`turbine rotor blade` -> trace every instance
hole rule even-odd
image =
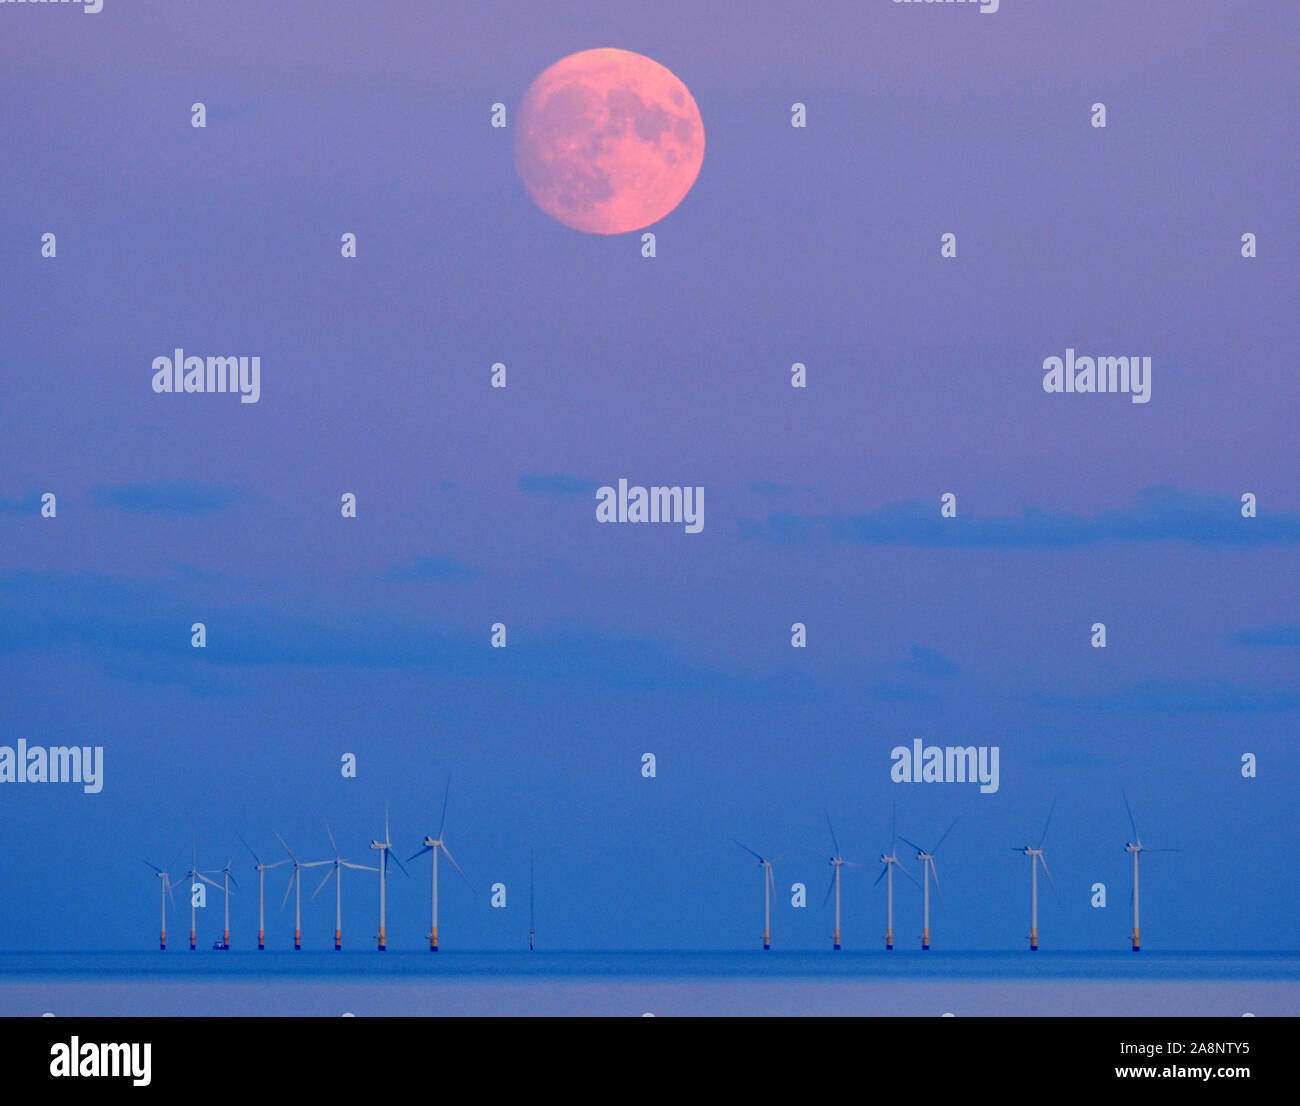
[[[450,777],[449,775],[445,785],[444,796],[444,800],[437,838],[442,839],[445,823],[449,795]]]
[[[392,854],[391,848],[384,850],[386,856],[392,859],[392,860],[404,874],[409,877],[409,873],[402,864],[399,858],[394,854]]]
[[[339,854],[338,848],[327,820],[326,819],[325,824],[330,841],[336,858],[338,858]]]
[[[759,854],[734,838],[732,838],[733,842],[761,862],[764,862],[764,858]]]
[[[895,862],[900,871],[919,888],[921,887],[920,882],[905,868],[899,863]]]
[[[408,858],[408,862],[412,861],[427,852],[432,851],[433,846],[425,846]]]
[[[1044,872],[1053,890],[1054,895],[1059,905],[1063,905],[1060,898],[1059,892],[1049,870],[1044,856],[1040,854],[1035,857],[1035,861],[1040,861]]]
[[[901,837],[899,838],[919,853],[924,852],[924,850],[918,845],[906,838],[907,837]]]
[[[445,845],[441,846],[444,854],[455,870],[459,873],[466,884],[473,891],[473,886],[450,852]]]
[[[840,853],[840,849],[828,812],[826,814],[827,824],[831,834],[836,856],[838,859]]]
[[[874,888],[884,878],[888,870],[888,864],[883,864],[880,872],[877,878],[872,885]]]
[[[1134,843],[1141,846],[1140,836],[1131,807],[1127,798],[1126,792],[1122,789],[1122,795],[1134,835]]]
[[[931,854],[937,853],[938,850],[955,825],[958,819],[954,818],[953,822],[949,826],[932,851],[931,849]]]
[[[832,892],[835,886],[835,874],[833,870],[829,886],[824,897],[822,906],[825,907],[829,901]]]
[[[297,859],[287,845],[282,837],[276,831],[272,831],[284,848],[286,852],[296,865]]]
[[[311,894],[311,900],[314,900],[315,898],[335,874],[335,868],[331,867],[322,881],[315,891]]]
[[[1055,797],[1052,803],[1039,840],[1037,847],[1041,849],[1045,839],[1052,817],[1056,803]]]
[[[300,877],[296,867],[286,888],[286,892],[282,901],[281,910],[283,910],[287,904],[288,899],[294,887],[295,880]]]
[[[256,865],[261,865],[261,862],[256,853],[252,849],[245,839],[241,835],[237,833],[237,836],[248,852],[252,855]]]

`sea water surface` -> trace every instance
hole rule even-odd
[[[191,951],[181,946],[164,952],[0,952],[0,1015],[342,1015],[818,1015],[915,1016],[1027,1015],[1258,1016],[1300,1014],[1300,953],[1105,952],[794,951],[414,951]]]

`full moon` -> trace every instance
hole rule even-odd
[[[542,72],[528,88],[518,112],[514,134],[514,164],[527,193],[542,210],[566,226],[585,232],[611,235],[637,230],[659,221],[675,209],[691,189],[701,169],[705,145],[704,130],[697,104],[683,82],[665,67],[647,57],[621,49],[605,48],[582,51],[561,59]]]

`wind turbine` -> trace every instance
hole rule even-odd
[[[196,922],[195,887],[199,881],[220,889],[221,885],[212,880],[205,874],[197,870],[196,845],[193,847],[191,868],[182,877],[182,881],[189,880],[190,886],[191,919],[190,936],[190,948],[192,952],[197,949],[196,937]]]
[[[324,888],[331,878],[336,876],[336,914],[335,951],[341,951],[341,869],[346,868],[368,871],[378,871],[375,867],[362,865],[342,859],[327,821],[326,827],[334,853],[334,860],[325,862],[330,868],[325,877],[312,896],[313,900]]]
[[[766,858],[733,838],[735,843],[758,860],[763,871],[764,889],[764,917],[763,950],[771,950],[770,924],[771,912],[771,900],[775,895],[774,868],[774,860]]]
[[[241,841],[252,856],[255,862],[255,869],[259,875],[259,913],[258,948],[259,952],[265,950],[264,904],[264,888],[265,872],[283,865],[289,861],[283,860],[270,864],[263,864],[245,840],[240,836]]]
[[[920,885],[910,873],[901,865],[896,852],[896,826],[891,818],[891,841],[889,854],[882,854],[880,858],[883,868],[873,886],[879,883],[881,879],[887,879],[887,917],[886,950],[893,950],[893,870],[895,866],[915,884]]]
[[[224,900],[224,927],[221,945],[214,945],[214,949],[229,951],[230,947],[229,940],[229,899],[231,893],[230,887],[232,883],[237,885],[230,870],[233,862],[233,857],[222,870],[208,870],[208,875],[223,874],[224,878],[223,882]]]
[[[404,874],[408,874],[397,857],[391,854],[392,846],[389,829],[389,815],[386,807],[385,820],[385,838],[383,842],[372,840],[370,849],[380,851],[379,880],[379,912],[378,951],[386,951],[386,929],[385,925],[386,905],[386,882],[387,862],[390,856]]]
[[[534,952],[535,944],[534,879],[534,859],[532,850],[530,850],[530,872],[529,895],[529,950]]]
[[[835,897],[835,922],[833,944],[833,950],[840,950],[841,889],[840,884],[842,866],[859,866],[856,862],[847,861],[841,856],[838,842],[827,813],[827,821],[835,851],[829,862],[832,867],[832,879],[823,902],[823,908],[833,889]]]
[[[1043,828],[1037,848],[1027,845],[1022,848],[1011,848],[1015,852],[1020,852],[1031,858],[1031,914],[1030,951],[1037,951],[1039,947],[1037,922],[1038,912],[1038,868],[1040,864],[1059,902],[1059,896],[1047,865],[1042,847],[1055,806],[1054,800]]]
[[[302,870],[320,866],[330,863],[329,861],[307,862],[300,862],[289,848],[282,837],[276,831],[275,835],[288,854],[293,867],[293,871],[281,906],[282,911],[287,903],[290,892],[295,891],[295,918],[294,947],[295,951],[301,951],[301,880]]]
[[[1144,852],[1181,852],[1181,849],[1146,847],[1142,845],[1134,817],[1126,795],[1122,792],[1135,840],[1126,844],[1125,850],[1133,855],[1133,882],[1132,895],[1133,915],[1132,952],[1140,952],[1139,917],[1139,857]]]
[[[146,861],[142,861],[153,870],[161,881],[161,913],[160,950],[165,951],[166,947],[166,904],[169,896],[172,900],[173,906],[175,906],[174,896],[168,872]]]
[[[431,952],[438,952],[438,854],[440,850],[466,883],[472,889],[472,885],[450,853],[443,840],[449,787],[449,779],[445,790],[442,817],[436,839],[426,835],[423,841],[423,847],[410,857],[408,861],[413,860],[427,851],[432,851],[432,913],[431,930],[429,936]]]
[[[955,818],[932,851],[927,851],[904,837],[900,838],[917,850],[917,859],[922,862],[923,872],[923,930],[921,948],[924,952],[930,949],[929,933],[929,909],[930,905],[929,886],[930,877],[934,879],[936,891],[941,893],[934,862],[934,855],[948,835],[955,824]]]

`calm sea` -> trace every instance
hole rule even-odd
[[[642,1014],[956,1016],[987,1015],[1300,1015],[1300,953],[1046,952],[843,951],[607,952],[317,951],[190,951],[183,947],[162,952],[0,953],[0,1015],[342,1015],[638,1015]]]

